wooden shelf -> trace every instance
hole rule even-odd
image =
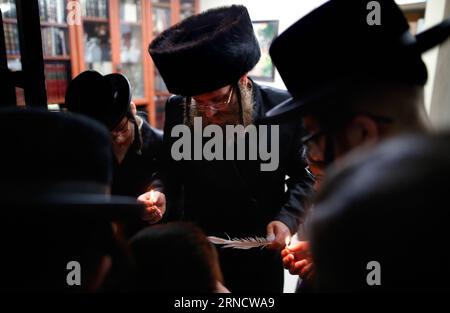
[[[139,27],[143,24],[140,22],[136,22],[124,21],[120,21],[120,24],[123,25],[127,25]]]
[[[171,9],[171,4],[169,3],[153,3],[151,4],[152,8],[162,8]]]
[[[148,104],[148,103],[147,99],[142,99],[142,98],[140,99],[133,99],[132,101],[138,106],[147,106]]]
[[[49,98],[47,102],[51,104],[58,104],[66,102],[64,101],[66,100],[62,97],[60,98]]]
[[[41,26],[52,27],[68,28],[68,25],[63,23],[51,22],[45,21],[41,21]]]
[[[71,57],[66,55],[63,55],[59,56],[44,56],[44,60],[47,61],[70,61],[71,59]]]
[[[17,20],[12,18],[3,18],[3,22],[5,23],[12,24],[17,24]]]
[[[102,23],[109,23],[109,19],[108,18],[94,17],[90,16],[86,16],[81,19],[85,22]]]

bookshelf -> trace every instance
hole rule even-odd
[[[18,31],[17,20],[16,6],[14,0],[0,0],[0,4],[2,9],[2,15],[6,49],[7,60],[8,68],[14,71],[22,71],[22,65],[20,57],[20,47]],[[18,106],[24,106],[25,102],[24,91],[20,88],[16,88],[16,101]]]
[[[147,51],[148,46],[152,39],[164,30],[179,21],[183,15],[183,18],[198,12],[198,0],[78,0],[82,7],[82,25],[75,27],[77,45],[83,47],[78,52],[78,66],[74,71],[74,75],[88,69],[97,70],[104,74],[118,72],[127,76],[131,83],[133,100],[141,111],[145,111],[148,115],[150,124],[162,129],[164,121],[164,104],[169,95],[153,65]]]
[[[60,104],[64,102],[64,95],[71,77],[71,64],[74,58],[71,54],[71,48],[69,32],[69,27],[66,21],[66,12],[67,0],[38,0],[39,6],[39,13],[41,25],[41,29],[42,45],[44,61],[44,71],[46,79],[46,84],[48,104]]]
[[[42,44],[44,63],[44,71],[46,79],[46,84],[48,104],[58,104],[64,102],[64,96],[67,85],[71,77],[71,63],[74,59],[71,55],[71,45],[69,39],[69,28],[66,22],[66,0],[38,0],[41,29]],[[4,19],[3,23],[4,27],[7,58],[9,68],[14,71],[18,71],[22,70],[17,22],[16,5],[15,0],[1,0],[0,3],[6,9],[3,15]],[[17,106],[25,105],[23,90],[16,87]]]
[[[167,28],[192,15],[199,12],[199,0],[152,0],[152,23],[151,27],[152,31],[149,42]],[[158,128],[162,129],[164,124],[164,110],[166,101],[170,95],[159,73],[156,68],[152,63],[151,73],[153,73],[153,88],[154,92],[151,107],[150,118],[153,125]]]
[[[138,104],[145,103],[146,96],[149,92],[145,90],[145,79],[144,75],[145,65],[143,67],[145,54],[145,38],[143,28],[143,22],[142,13],[145,9],[141,1],[120,0],[119,6],[120,34],[120,72],[127,76],[133,89],[133,97]]]
[[[95,70],[105,74],[114,72],[112,54],[111,17],[110,11],[111,9],[110,1],[104,0],[81,0],[82,18],[82,23],[79,27],[78,32],[78,44],[82,47],[79,51],[79,61],[80,67],[78,73],[87,70]]]
[[[121,72],[129,78],[132,87],[133,99],[139,109],[147,112],[151,125],[162,129],[164,121],[164,106],[169,94],[147,51],[149,43],[164,30],[185,18],[199,11],[199,0],[71,0],[79,2],[81,10],[81,25],[69,25],[66,20],[68,12],[68,0],[38,0],[39,7],[44,64],[48,104],[60,104],[63,108],[64,96],[69,81],[83,71],[90,69],[97,70],[104,74],[115,72]],[[3,14],[7,51],[8,66],[12,70],[21,70],[20,50],[15,9],[15,0],[0,0],[2,7],[11,7]],[[17,99],[24,103],[23,98],[18,88]]]

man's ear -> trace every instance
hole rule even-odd
[[[358,115],[352,119],[350,124],[348,128],[349,130],[347,133],[347,140],[349,144],[353,147],[361,146],[367,144],[372,144],[377,143],[380,139],[380,134],[378,124],[371,118],[367,116],[362,115]]]
[[[239,81],[241,85],[246,86],[248,83],[248,75],[247,73],[243,75],[239,80]]]
[[[131,111],[134,117],[135,115],[136,117],[137,111],[137,109],[135,104],[132,100],[130,103],[130,105]]]

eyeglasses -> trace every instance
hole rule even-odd
[[[314,163],[321,164],[323,163],[324,153],[319,144],[319,139],[328,133],[325,130],[321,129],[301,138],[301,142],[303,146],[303,155],[307,158],[309,162]],[[369,117],[377,123],[384,124],[389,124],[393,122],[393,119],[389,117],[377,115],[362,112],[353,113],[351,116],[362,115]]]
[[[321,162],[322,157],[323,159],[323,154],[322,150],[319,145],[319,139],[327,133],[323,130],[319,130],[317,131],[312,133],[308,135],[301,138],[301,142],[303,146],[304,152],[304,156],[305,154],[306,158],[314,162]]]
[[[115,138],[121,136],[125,136],[128,132],[130,129],[129,121],[131,120],[127,117],[126,116],[125,120],[120,123],[111,133],[114,139]]]
[[[197,101],[196,99],[196,103],[194,106],[199,110],[197,111],[203,112],[207,111],[207,110],[215,112],[224,110],[230,104],[232,97],[234,88],[232,87],[234,86],[230,86],[230,89],[227,96],[226,95],[226,100],[222,100],[217,102],[211,101]]]
[[[309,166],[306,166],[305,169],[306,172],[309,177],[313,179],[316,179],[316,177],[312,172]]]

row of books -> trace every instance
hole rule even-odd
[[[83,8],[82,6],[84,16],[94,17],[107,18],[108,16],[108,5],[107,0],[85,0],[82,2]]]
[[[16,24],[4,23],[4,30],[6,49],[6,53],[9,55],[13,55],[20,54],[20,49],[19,40],[18,29]]]
[[[2,9],[3,17],[4,18],[10,18],[14,19],[17,18],[15,0],[0,0],[0,4]]]
[[[141,12],[141,4],[140,0],[125,0],[121,2],[120,11],[120,17],[121,21],[130,22],[137,22],[140,20]]]
[[[67,88],[69,82],[68,77],[69,70],[67,62],[61,62],[59,63],[46,63],[44,68],[46,79],[46,85],[48,100],[50,102],[63,102]]]
[[[156,36],[158,34],[170,27],[170,16],[171,14],[170,9],[162,8],[153,8],[153,17],[152,15],[153,21],[153,29]]]
[[[44,56],[65,56],[69,54],[68,47],[69,47],[67,30],[56,27],[43,27],[41,30],[43,52]]]
[[[41,21],[61,23],[65,23],[66,21],[65,19],[66,15],[65,11],[66,7],[66,0],[39,0],[39,4],[40,18]]]

